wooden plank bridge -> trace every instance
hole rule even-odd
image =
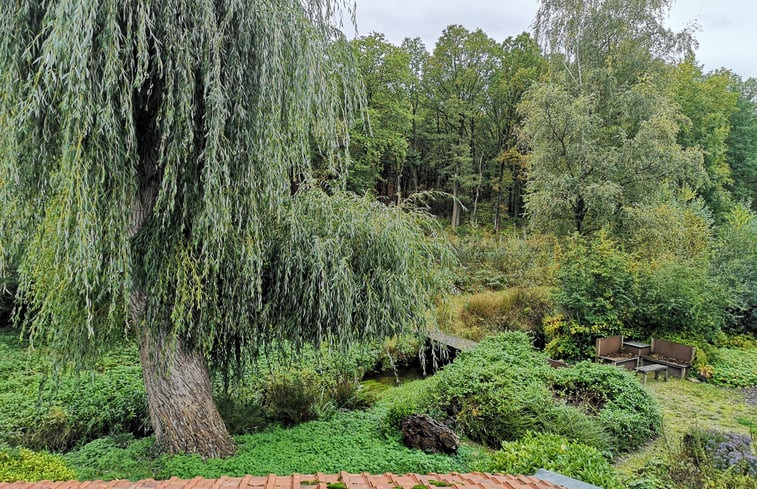
[[[426,335],[428,339],[435,343],[444,345],[453,350],[462,352],[474,349],[478,344],[477,342],[437,331],[428,331]]]

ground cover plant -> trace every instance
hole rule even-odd
[[[261,432],[234,437],[238,447],[237,454],[231,458],[202,460],[199,456],[159,456],[154,449],[152,437],[141,440],[122,440],[107,438],[94,441],[65,455],[66,463],[76,471],[77,477],[88,480],[125,478],[134,480],[149,477],[167,478],[174,476],[179,478],[255,475],[327,472],[336,473],[343,470],[356,473],[410,472],[423,473],[434,472],[469,471],[473,461],[480,458],[474,449],[463,447],[458,455],[452,457],[445,455],[431,455],[404,447],[396,434],[388,437],[378,430],[378,424],[386,412],[380,408],[374,408],[367,411],[344,411],[335,413],[330,419],[307,422],[290,428],[272,426]]]
[[[67,466],[61,458],[47,453],[41,453],[22,448],[17,450],[0,450],[0,482],[13,482],[18,481],[37,482],[43,480],[72,480],[75,476],[75,472]]]
[[[19,338],[18,330],[0,327],[0,443],[30,448],[65,449],[82,442],[113,433],[132,433],[141,437],[148,431],[147,406],[141,379],[141,370],[135,359],[137,351],[133,348],[127,348],[104,357],[97,363],[93,372],[74,375],[64,372],[54,373],[46,349],[31,351]]]
[[[517,441],[502,443],[502,449],[493,454],[491,464],[486,469],[487,471],[511,474],[532,474],[541,469],[550,470],[607,489],[621,489],[625,487],[604,455],[596,448],[571,441],[562,436],[544,433],[538,434],[529,431],[524,437]]]

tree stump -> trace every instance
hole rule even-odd
[[[440,452],[448,454],[456,453],[459,447],[460,439],[450,428],[428,416],[422,415],[411,415],[404,418],[401,422],[401,428],[403,435],[403,443],[410,448],[420,449],[428,453],[438,453]]]

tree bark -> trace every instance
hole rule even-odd
[[[141,335],[139,347],[144,382],[147,395],[150,419],[155,432],[156,444],[163,451],[170,454],[197,453],[204,458],[226,457],[234,454],[236,447],[215,405],[207,365],[202,353],[188,347],[180,338],[170,339],[164,331],[156,333],[145,327]]]

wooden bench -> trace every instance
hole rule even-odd
[[[639,356],[632,352],[626,351],[622,334],[610,337],[596,339],[596,360],[602,363],[606,363],[625,368],[631,370],[639,366]]]
[[[667,383],[668,377],[668,366],[659,364],[649,364],[651,365],[640,366],[635,368],[636,375],[640,373],[643,375],[643,383],[646,384],[648,374],[654,372],[655,376],[655,380],[658,380],[660,372],[664,372],[664,379]]]
[[[696,352],[696,348],[692,346],[677,343],[662,339],[652,339],[650,355],[642,355],[640,365],[643,366],[657,364],[669,367],[671,376],[684,378],[694,362]]]

